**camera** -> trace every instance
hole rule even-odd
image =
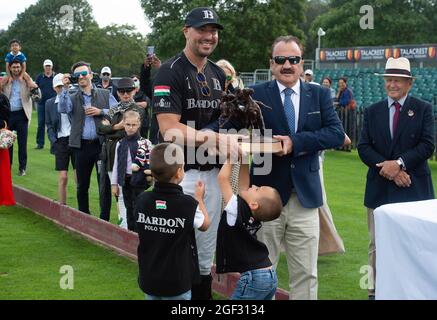
[[[153,46],[148,46],[147,49],[147,56],[150,57],[154,55],[154,51],[155,47]]]
[[[70,75],[69,78],[70,83],[73,84],[77,84],[79,79],[79,78],[78,76]]]

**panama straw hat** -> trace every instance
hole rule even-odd
[[[398,58],[394,58],[390,57],[387,61],[384,73],[382,74],[375,73],[375,75],[379,76],[390,77],[400,77],[413,79],[414,78],[411,73],[411,69],[409,60],[408,59],[403,57]]]

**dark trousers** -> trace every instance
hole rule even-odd
[[[27,162],[27,145],[28,131],[28,127],[29,121],[23,109],[19,111],[11,112],[9,122],[9,130],[17,132],[18,152],[19,162],[19,170],[26,170]],[[10,162],[12,166],[13,160],[13,147],[9,148],[10,156]]]
[[[128,230],[138,232],[136,227],[136,223],[137,217],[134,211],[135,210],[136,200],[138,196],[145,190],[142,188],[134,187],[130,185],[130,177],[127,177],[124,185],[122,188],[123,197],[125,206],[126,207],[126,211]]]
[[[38,146],[44,146],[45,140],[45,104],[42,103],[38,103],[37,107],[38,121],[38,125],[36,138],[36,142]]]
[[[103,160],[101,163],[97,165],[97,169],[99,182],[99,192],[100,196],[99,201],[101,211],[100,214],[100,219],[107,221],[111,220],[110,219],[110,214],[112,201],[111,186],[110,179],[106,169],[106,164]]]
[[[81,147],[80,149],[75,149],[75,159],[77,179],[77,193],[78,209],[82,212],[90,214],[89,205],[89,191],[91,175],[94,167],[96,166],[97,180],[100,184],[98,165],[101,145],[98,140],[91,141],[87,140],[82,140]],[[111,205],[110,201],[111,201],[110,187],[106,187],[107,191],[103,195],[99,193],[99,199],[101,215],[109,217]],[[100,199],[106,197],[106,202]],[[109,178],[107,182],[109,185]],[[109,200],[109,206],[108,203],[108,198]]]

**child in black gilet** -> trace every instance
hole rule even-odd
[[[205,191],[205,185],[199,181],[196,186],[195,198],[185,194],[179,184],[184,178],[184,154],[182,148],[174,144],[164,143],[158,145],[152,150],[150,160],[150,168],[155,181],[154,190],[142,194],[138,197],[135,212],[137,216],[137,228],[139,236],[138,258],[139,268],[139,285],[143,292],[147,294],[148,300],[191,300],[191,287],[200,277],[198,265],[197,250],[194,230],[206,231],[210,223],[208,214],[203,199]]]
[[[230,180],[232,173],[232,164],[226,163],[222,168],[217,178],[225,201],[225,208],[218,229],[216,257],[216,269],[218,274],[222,273],[237,272],[241,274],[235,290],[231,297],[232,300],[271,300],[277,289],[277,277],[270,260],[267,247],[261,242],[257,240],[256,233],[261,227],[261,221],[269,221],[277,219],[280,215],[282,210],[282,204],[279,194],[275,189],[265,186],[261,187],[255,186],[250,187],[249,164],[241,164],[239,178],[239,195],[233,194]]]
[[[138,195],[148,188],[148,182],[145,172],[148,167],[143,167],[142,170],[132,170],[139,146],[146,150],[144,152],[147,156],[145,160],[147,163],[152,145],[150,141],[141,137],[140,134],[141,118],[139,113],[135,111],[128,111],[123,114],[123,122],[126,134],[126,137],[117,142],[114,163],[112,173],[112,194],[117,198],[119,194],[119,184],[122,188],[123,197],[126,210],[128,230],[136,231],[136,218],[134,214],[135,203]]]

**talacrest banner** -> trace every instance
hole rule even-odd
[[[397,46],[375,47],[340,48],[338,49],[333,48],[323,49],[320,52],[320,63],[329,62],[366,62],[370,61],[379,62],[385,61],[391,57],[397,58],[401,57],[405,57],[413,61],[433,61],[437,59],[436,52],[437,44],[428,44],[424,45],[403,45]]]

